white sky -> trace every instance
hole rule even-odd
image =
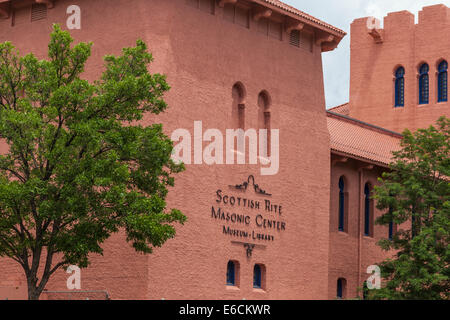
[[[417,22],[417,12],[424,6],[438,4],[442,3],[450,7],[450,0],[341,0],[282,0],[282,1],[337,27],[347,32],[347,36],[343,39],[338,48],[331,52],[325,53],[323,55],[325,86],[326,104],[328,108],[348,102],[349,90],[350,54],[350,24],[354,19],[369,16],[373,16],[383,21],[383,17],[387,15],[387,13],[396,11],[407,10],[416,15],[416,24]]]

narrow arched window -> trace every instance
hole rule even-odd
[[[428,71],[429,73],[429,68],[428,64],[425,63],[420,66],[419,71],[419,104],[428,104],[429,102],[429,78]]]
[[[234,261],[229,261],[227,267],[226,281],[227,285],[231,286],[235,286],[236,282],[235,275],[236,270]]]
[[[264,90],[259,93],[258,97],[259,117],[259,125],[260,129],[265,129],[267,136],[265,143],[262,143],[260,152],[262,157],[268,157],[272,154],[270,153],[271,147],[271,112],[270,108],[271,104],[271,99],[269,93]]]
[[[254,267],[253,288],[262,288],[262,273],[261,266],[257,264]]]
[[[448,94],[447,93],[448,87],[447,83],[448,75],[447,71],[448,69],[448,65],[447,61],[442,61],[438,66],[438,102],[447,102],[448,98]]]
[[[364,235],[367,236],[371,236],[372,226],[372,212],[371,197],[370,195],[371,191],[371,187],[369,183],[366,183],[364,190],[364,208],[365,212],[364,217]]]
[[[239,82],[235,83],[232,89],[233,107],[233,118],[236,119],[235,126],[236,124],[237,128],[244,129],[245,127],[245,96],[246,94],[245,89],[243,84]]]
[[[393,221],[391,220],[389,224],[388,231],[388,239],[391,240],[393,239],[394,228],[394,224]],[[391,207],[389,207],[389,215],[392,220],[392,216],[393,211]]]
[[[394,228],[394,223],[391,221],[389,224],[388,238],[389,240],[393,240]]]
[[[337,281],[337,295],[336,295],[338,299],[342,299],[345,298],[346,282],[347,281],[343,278],[339,278]]]
[[[339,182],[339,231],[345,231],[345,182],[344,177],[340,177]]]
[[[405,71],[403,67],[398,67],[395,73],[395,107],[403,107],[404,105],[405,82],[404,78],[405,72]]]
[[[265,91],[260,92],[258,96],[258,104],[260,116],[260,127],[261,127],[265,129],[270,129],[270,103],[271,105],[270,97],[267,91],[263,90]]]

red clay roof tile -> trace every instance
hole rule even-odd
[[[262,0],[265,2],[275,6],[287,12],[289,12],[294,14],[311,21],[322,26],[332,30],[344,36],[346,35],[346,32],[329,24],[318,19],[300,10],[282,2],[278,0]]]
[[[361,159],[361,158],[387,166],[392,160],[392,152],[400,149],[401,135],[397,133],[381,128],[344,116],[331,112],[327,112],[327,122],[330,135],[330,140],[331,150]]]

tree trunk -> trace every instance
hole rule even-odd
[[[28,290],[28,300],[39,300],[39,298],[41,294],[42,293],[37,291],[39,290],[37,288],[29,287]]]
[[[34,275],[27,275],[28,295],[28,300],[39,300],[39,298],[42,292],[42,290],[39,290],[38,286],[37,285],[37,277]]]

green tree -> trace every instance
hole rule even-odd
[[[11,258],[21,265],[27,278],[29,299],[38,299],[52,274],[57,270],[73,264],[83,268],[88,266],[90,253],[102,254],[102,243],[118,230],[125,230],[127,238],[137,252],[151,253],[153,247],[158,247],[175,235],[174,223],[184,223],[186,218],[178,209],[167,210],[165,200],[170,186],[174,185],[173,175],[183,170],[183,166],[171,161],[172,141],[164,134],[160,123],[145,127],[138,124],[146,112],[158,114],[167,108],[162,96],[169,88],[165,76],[147,72],[152,57],[143,41],[137,41],[136,47],[124,48],[120,56],[105,56],[105,70],[100,79],[92,83],[80,78],[91,53],[91,43],[72,44],[73,40],[68,33],[55,24],[48,47],[48,60],[39,60],[32,54],[21,56],[10,42],[0,44],[0,135],[3,153],[0,157],[0,256]]]
[[[385,250],[392,250],[393,257],[384,261],[380,264],[382,275],[385,282],[381,290],[371,290],[370,299],[450,299],[450,293],[450,183],[450,119],[443,117],[438,120],[437,126],[431,126],[427,129],[421,129],[413,133],[406,129],[401,145],[401,150],[394,153],[394,160],[390,167],[391,171],[384,173],[380,179],[381,185],[375,188],[375,197],[378,208],[387,212],[377,220],[377,224],[388,225],[392,222],[396,224],[399,229],[394,235],[392,240],[384,239],[377,243]]]

